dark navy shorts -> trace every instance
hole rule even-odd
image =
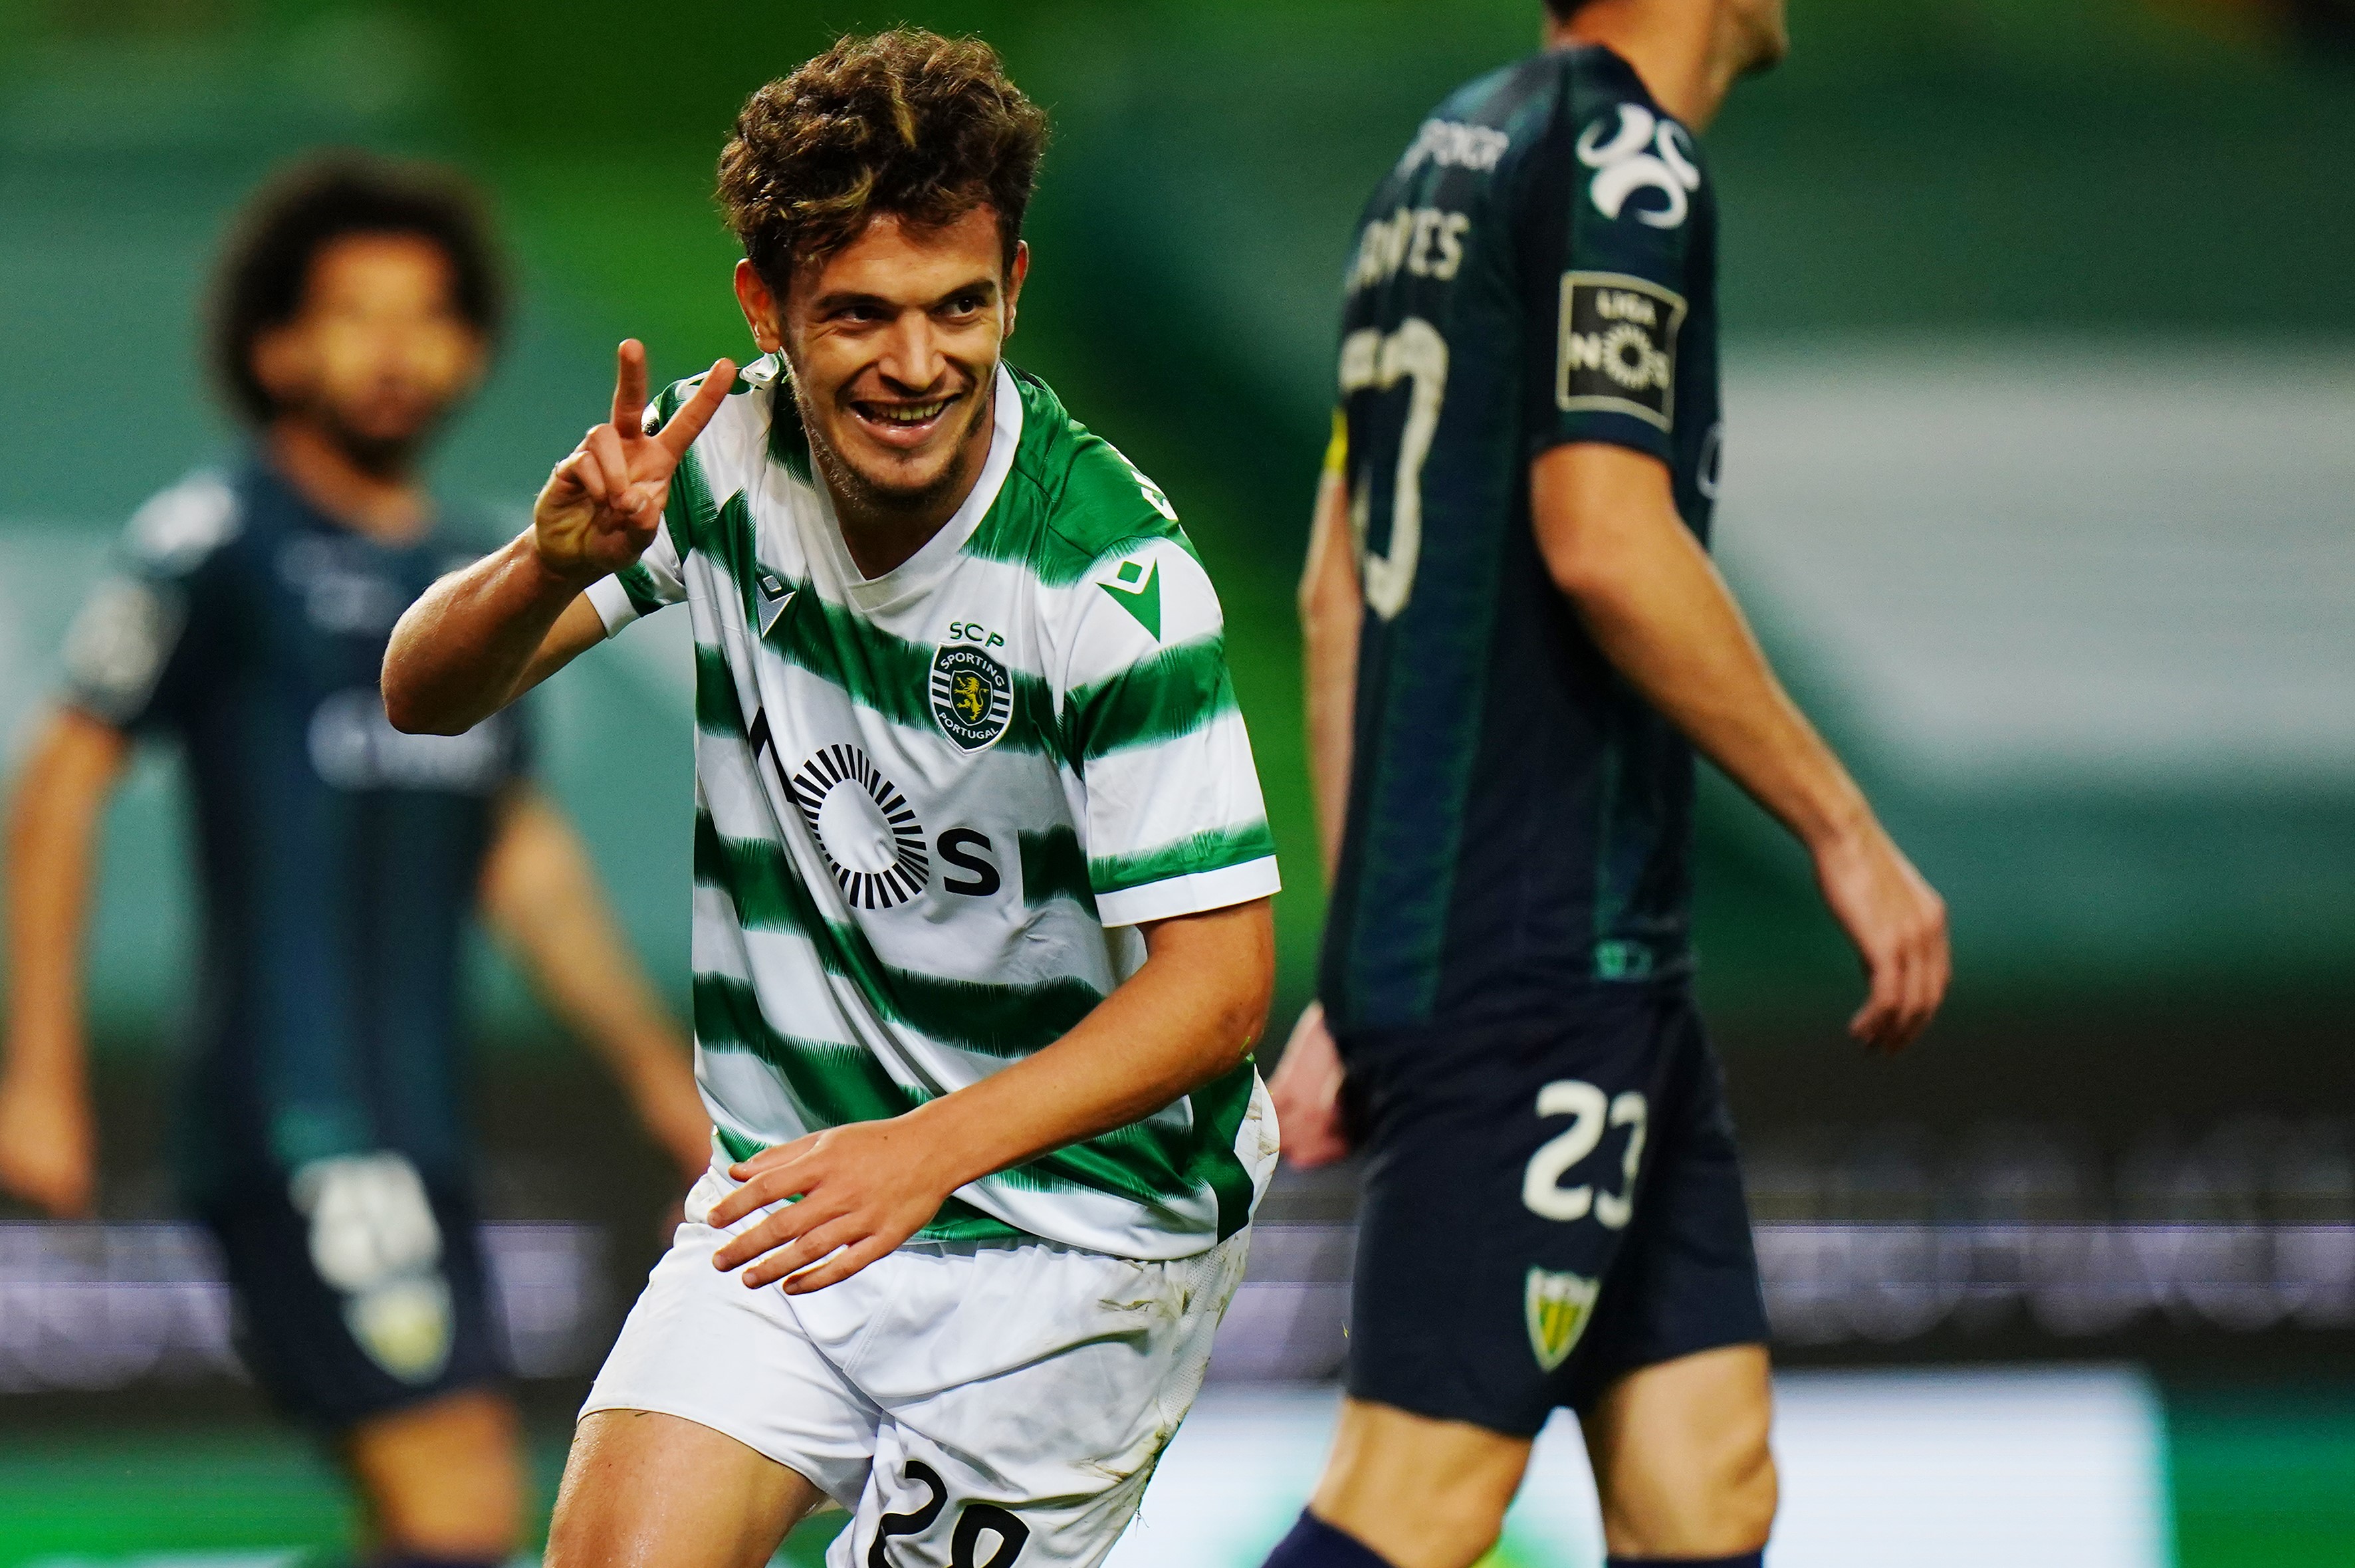
[[[1354,1397],[1515,1435],[1534,1435],[1556,1406],[1587,1412],[1613,1381],[1632,1371],[1710,1348],[1765,1341],[1767,1321],[1721,1072],[1684,987],[1601,985],[1581,993],[1545,1028],[1433,1029],[1345,1036],[1338,1040],[1367,1168],[1352,1305],[1347,1386]]]
[[[337,1215],[341,1230],[324,1230],[317,1214],[305,1215],[283,1188],[255,1186],[205,1204],[200,1214],[221,1248],[236,1308],[235,1336],[240,1358],[272,1401],[296,1418],[333,1430],[464,1389],[501,1385],[510,1376],[491,1299],[474,1206],[464,1193],[426,1184],[432,1235],[410,1217],[403,1234],[386,1239],[368,1234],[368,1213]]]

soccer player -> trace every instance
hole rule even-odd
[[[644,350],[623,343],[612,412],[553,472],[527,533],[437,588],[403,620],[386,664],[389,713],[404,728],[461,731],[637,617],[685,602],[698,653],[694,949],[698,1067],[721,1147],[583,1409],[548,1554],[555,1568],[649,1563],[754,1568],[823,1498],[853,1510],[833,1563],[1094,1564],[1113,1547],[1199,1385],[1275,1153],[1275,1128],[1249,1055],[1269,1000],[1275,864],[1211,587],[1163,492],[1002,356],[1030,261],[1020,234],[1046,126],[984,43],[898,30],[848,38],[751,97],[720,158],[719,197],[744,249],[734,289],[762,356],[646,400]]]
[[[1269,1561],[1279,1568],[1463,1568],[1496,1540],[1536,1433],[1556,1406],[1578,1413],[1595,1469],[1611,1560],[1756,1564],[1775,1508],[1764,1306],[1720,1075],[1689,996],[1693,747],[1700,748],[1806,844],[1830,910],[1864,958],[1871,993],[1849,1027],[1868,1047],[1894,1051],[1929,1022],[1948,976],[1943,906],[1878,825],[1860,793],[1778,686],[1705,552],[1721,454],[1712,194],[1695,140],[1735,80],[1785,53],[1781,0],[1551,0],[1547,51],[1465,85],[1428,118],[1368,205],[1347,279],[1337,422],[1303,587],[1313,761],[1334,886],[1319,988],[1276,1077],[1288,1153],[1314,1164],[1361,1136],[1368,1154],[1344,1411],[1329,1466],[1297,1528]]]
[[[431,437],[485,370],[500,315],[496,258],[471,198],[442,175],[370,161],[336,158],[292,169],[250,206],[220,268],[215,353],[231,402],[253,430],[250,453],[228,470],[198,472],[152,499],[131,520],[122,570],[95,591],[69,638],[67,693],[34,744],[9,824],[7,1062],[0,1082],[0,1185],[61,1217],[90,1211],[100,1166],[86,1090],[78,968],[97,836],[110,795],[139,740],[176,741],[186,763],[205,915],[200,987],[176,1143],[185,1197],[218,1240],[241,1317],[240,1350],[275,1400],[327,1435],[358,1489],[378,1563],[502,1563],[521,1545],[524,1480],[478,1239],[464,1116],[457,997],[463,921],[477,907],[518,953],[564,1019],[610,1061],[654,1135],[695,1171],[707,1163],[709,1133],[683,1044],[620,941],[572,830],[526,781],[523,727],[506,715],[457,738],[414,738],[389,728],[377,689],[384,646],[401,610],[464,553],[417,473]]]

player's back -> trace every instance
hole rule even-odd
[[[1588,440],[1636,448],[1669,464],[1678,511],[1705,542],[1719,437],[1712,207],[1690,135],[1662,112],[1625,60],[1593,46],[1532,57],[1469,84],[1440,105],[1367,206],[1347,277],[1336,457],[1345,464],[1368,615],[1359,652],[1349,817],[1326,941],[1321,996],[1339,1029],[1362,1031],[1530,1016],[1556,1004],[1565,987],[1679,976],[1687,967],[1692,762],[1684,741],[1615,675],[1544,569],[1531,531],[1529,465],[1552,445]]]
[[[384,718],[378,675],[392,623],[453,560],[447,541],[378,543],[325,517],[258,463],[225,478],[201,474],[158,496],[132,521],[124,570],[95,596],[69,651],[72,702],[123,730],[178,741],[186,763],[205,917],[189,1101],[181,1120],[180,1153],[197,1200],[327,1156],[395,1148],[432,1176],[461,1180],[465,1169],[456,1083],[456,996],[462,934],[475,901],[495,796],[520,766],[521,718],[503,714],[459,738],[400,735]]]

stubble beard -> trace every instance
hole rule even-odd
[[[813,455],[837,505],[838,508],[893,518],[921,517],[935,508],[967,482],[972,469],[972,438],[994,411],[989,396],[975,397],[972,413],[955,437],[949,458],[937,476],[919,485],[881,485],[861,471],[833,445],[798,378],[789,382]],[[976,384],[986,388],[990,380],[984,377]]]
[[[353,466],[378,480],[401,483],[414,475],[425,450],[452,410],[448,404],[429,411],[411,429],[391,435],[363,430],[330,400],[314,397],[298,402],[291,411],[312,424]]]

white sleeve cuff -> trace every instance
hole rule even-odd
[[[1106,928],[1127,926],[1228,907],[1273,895],[1282,888],[1275,858],[1267,856],[1241,864],[1202,872],[1185,874],[1127,889],[1095,895],[1099,919]]]
[[[585,591],[589,601],[601,617],[608,638],[614,635],[640,616],[616,575],[608,575],[593,583]]]

